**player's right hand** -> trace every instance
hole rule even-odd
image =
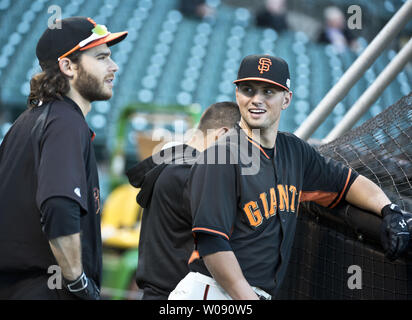
[[[382,212],[383,219],[381,227],[381,241],[386,257],[391,261],[395,260],[407,251],[410,237],[410,233],[408,227],[408,225],[403,215],[402,211],[397,205],[393,204],[389,204],[384,207],[381,212]]]
[[[75,280],[73,281],[67,281],[65,278],[64,282],[67,289],[73,294],[79,298],[85,300],[100,300],[100,291],[94,281],[86,276],[84,272]]]

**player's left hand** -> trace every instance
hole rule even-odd
[[[100,300],[100,290],[92,279],[87,277],[83,271],[79,278],[73,281],[69,281],[64,278],[64,283],[67,289],[73,294],[79,298],[85,300]]]
[[[395,204],[389,204],[382,208],[381,212],[383,217],[381,228],[381,242],[384,249],[385,255],[390,261],[394,261],[404,253],[408,249],[408,245],[410,237],[410,233],[408,229],[408,225],[404,217],[401,209]]]

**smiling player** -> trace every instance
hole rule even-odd
[[[193,218],[193,229],[198,250],[193,253],[190,266],[191,272],[181,281],[170,295],[168,299],[270,299],[276,296],[287,269],[295,233],[299,202],[312,201],[331,209],[343,199],[356,206],[384,216],[383,225],[383,244],[388,258],[394,259],[403,253],[408,246],[409,236],[407,225],[400,211],[374,183],[338,162],[323,157],[312,147],[292,134],[278,131],[281,112],[290,106],[292,96],[288,64],[283,59],[265,55],[250,55],[242,60],[236,81],[236,98],[241,115],[240,125],[231,133],[227,134],[225,141],[205,151],[205,161],[194,164],[189,180],[190,208]],[[258,169],[255,174],[244,174],[242,170],[246,167],[242,155],[254,149],[259,152],[253,163]],[[226,154],[226,162],[218,162],[216,154]],[[192,262],[201,257],[204,264]],[[241,159],[237,163],[232,159]]]

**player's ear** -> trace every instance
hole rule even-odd
[[[282,107],[281,106],[282,110],[288,109],[287,108],[290,104],[292,99],[292,95],[293,95],[291,91],[287,92],[285,91],[283,98]]]
[[[63,58],[58,62],[60,71],[65,75],[71,78],[75,75],[75,66],[73,62],[69,59],[67,58]]]
[[[235,93],[236,103],[238,100],[238,96],[239,92],[238,87],[237,85],[235,89]]]
[[[229,131],[229,128],[227,127],[222,127],[220,128],[215,130],[215,141],[217,140],[224,135]]]

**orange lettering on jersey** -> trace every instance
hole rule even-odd
[[[297,190],[296,186],[292,185],[284,185],[278,184],[277,187],[278,191],[278,195],[276,195],[276,188],[272,186],[269,190],[269,194],[270,200],[266,191],[259,194],[259,198],[262,204],[264,212],[264,217],[259,207],[258,200],[254,201],[250,201],[244,205],[243,209],[247,216],[249,222],[251,226],[256,227],[262,224],[265,217],[268,220],[277,213],[277,206],[279,205],[279,211],[294,213],[298,211],[299,207],[300,199],[302,192]],[[279,204],[276,202],[279,197]]]
[[[297,192],[297,190],[295,186],[291,185],[289,188],[289,190],[292,194],[291,195],[291,199],[290,210],[291,212],[295,212],[295,199]]]
[[[279,200],[279,210],[282,211],[289,211],[289,194],[287,185],[286,184],[286,188],[282,185],[279,184],[277,187],[278,188]]]
[[[257,204],[256,201],[251,201],[244,205],[244,210],[249,220],[250,225],[255,227],[260,225],[262,222],[262,216]]]
[[[267,196],[266,192],[260,194],[260,198],[262,202],[264,208],[265,214],[265,218],[268,219],[269,217],[269,212],[268,207]]]
[[[270,216],[272,216],[276,214],[276,212],[277,202],[275,189],[273,188],[274,187],[270,188]]]

